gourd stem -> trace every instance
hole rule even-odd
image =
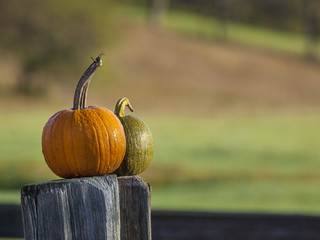
[[[124,98],[120,98],[116,104],[115,111],[116,112],[114,112],[116,116],[120,117],[124,117],[125,115],[125,107],[128,107],[132,113],[134,110],[132,106],[127,98],[123,97]]]
[[[102,62],[101,57],[104,54],[99,54],[99,56],[93,60],[93,62],[82,75],[77,85],[74,96],[73,106],[73,110],[77,110],[86,108],[87,91],[88,87],[89,84],[95,72],[99,66],[102,66]]]

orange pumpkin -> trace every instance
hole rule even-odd
[[[101,56],[100,54],[82,76],[75,91],[73,108],[60,111],[53,115],[44,126],[42,137],[42,147],[45,160],[50,169],[57,175],[64,178],[82,177],[89,176],[104,175],[112,172],[119,167],[124,157],[126,149],[126,144],[125,135],[122,124],[116,116],[109,110],[105,108],[97,106],[92,106],[86,107],[86,98],[88,85],[97,68],[102,65]]]

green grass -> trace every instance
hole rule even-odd
[[[190,35],[197,36],[201,36],[210,39],[226,39],[231,42],[239,43],[247,45],[254,46],[277,51],[300,55],[305,55],[306,47],[306,37],[301,33],[277,30],[264,27],[240,23],[229,21],[226,29],[223,22],[213,16],[203,15],[192,12],[170,9],[172,10],[167,11],[163,19],[163,25],[168,28]],[[129,5],[131,6],[123,6],[124,11],[128,17],[141,21],[146,21],[148,16],[148,10],[142,7]]]
[[[320,214],[319,200],[320,195],[317,187],[320,181],[320,152],[319,148],[320,136],[320,129],[318,125],[320,116],[316,115],[308,116],[285,116],[220,118],[172,118],[153,120],[147,120],[154,132],[156,144],[156,155],[149,176],[156,177],[158,169],[173,169],[165,174],[161,175],[162,179],[172,179],[165,184],[161,184],[161,179],[154,184],[152,202],[152,207],[160,209],[188,209],[222,211],[230,211],[289,212],[315,214]]]
[[[22,240],[25,238],[0,238],[0,240]]]
[[[0,193],[0,203],[11,203],[20,204],[20,191],[18,190],[1,190]]]
[[[15,113],[9,112],[2,114],[0,122],[1,123],[0,132],[0,160],[11,161],[24,161],[28,160],[37,161],[42,161],[41,150],[41,138],[42,128],[51,114],[47,112],[31,112],[19,112]]]
[[[316,114],[311,116],[290,116],[227,118],[167,118],[163,118],[155,121],[152,119],[148,120],[156,135],[156,153],[156,157],[162,160],[157,164],[166,166],[179,165],[190,170],[195,170],[204,171],[211,170],[219,172],[224,171],[248,172],[260,170],[269,170],[281,174],[294,174],[304,172],[310,172],[317,173],[316,166],[320,167],[318,144],[320,133],[320,128],[316,126],[319,118]]]
[[[176,209],[226,211],[292,212],[299,213],[320,214],[320,194],[318,187],[320,180],[320,129],[319,125],[320,115],[296,116],[280,116],[205,118],[175,117],[145,117],[141,116],[149,125],[153,133],[155,144],[155,152],[153,161],[150,167],[143,175],[153,186],[152,205],[153,209]],[[24,184],[34,182],[45,181],[55,178],[50,172],[43,159],[41,152],[41,134],[43,126],[52,113],[35,111],[33,112],[7,113],[0,118],[0,172],[2,177],[1,186],[3,190],[0,195],[0,202],[19,202],[19,188]]]
[[[220,181],[192,182],[180,184],[179,183],[166,186],[153,187],[152,196],[152,208],[159,209],[168,209],[177,210],[194,209],[202,211],[210,210],[224,212],[246,212],[289,213],[319,214],[320,210],[319,206],[320,196],[317,192],[319,183],[307,183],[302,181],[264,180],[254,179],[252,180]]]

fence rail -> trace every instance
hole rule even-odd
[[[238,214],[194,212],[164,211],[152,211],[152,236],[153,240],[207,240],[217,239],[222,240],[278,240],[320,240],[320,216],[288,215],[254,214]],[[20,205],[0,205],[0,237],[23,238],[23,230]]]
[[[20,205],[6,204],[1,204],[0,207],[0,237],[2,237],[23,238],[23,228],[21,210]]]

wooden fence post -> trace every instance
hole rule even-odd
[[[82,178],[65,180],[60,180],[43,183],[36,185],[28,185],[23,187],[21,193],[21,203],[24,227],[25,239],[28,240],[88,240],[120,240],[120,219],[119,192],[118,183],[116,175],[109,175],[101,177]]]
[[[140,177],[138,176],[131,176],[127,177],[118,177],[119,184],[120,204],[121,230],[121,240],[151,240],[151,209],[150,205],[151,199],[151,186]]]

